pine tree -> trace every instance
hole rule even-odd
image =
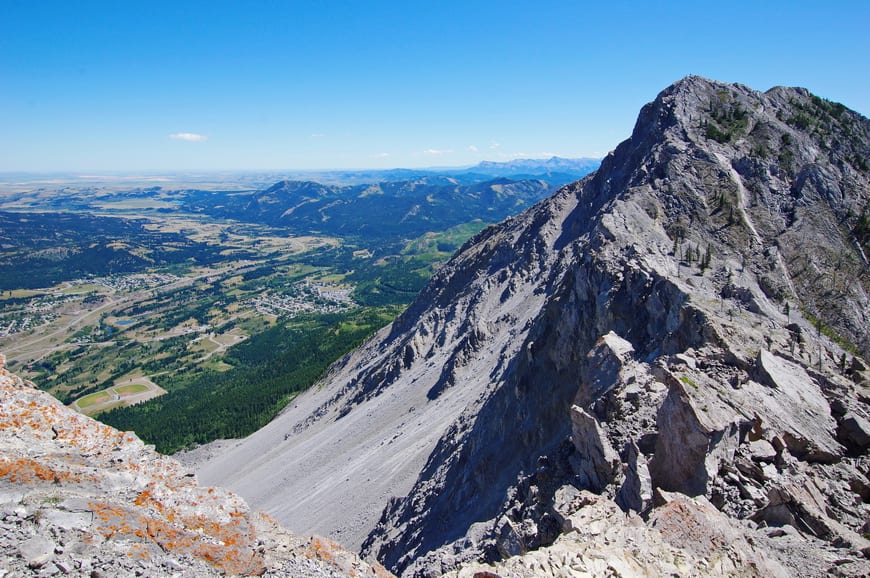
[[[710,266],[712,257],[711,249],[709,244],[706,249],[705,253],[700,263],[700,267],[703,272]]]

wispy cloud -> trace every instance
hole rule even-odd
[[[170,139],[177,140],[192,142],[200,142],[208,140],[208,136],[194,133],[176,133],[168,135]]]
[[[451,149],[436,149],[430,148],[422,151],[423,154],[428,155],[441,155],[455,152]]]
[[[501,145],[500,143],[493,141],[492,141],[489,147],[492,150],[498,149]]]
[[[383,152],[381,153],[377,153],[369,155],[371,159],[372,158],[386,158],[390,156],[390,153]]]
[[[555,156],[559,156],[553,152],[538,152],[534,153],[514,152],[516,153],[504,154],[499,155],[506,158],[513,158],[517,159],[524,158],[540,159],[541,158],[549,158]]]
[[[468,148],[469,151],[474,152],[478,152],[479,150],[477,146],[473,145],[469,145]]]
[[[321,133],[314,133],[310,135],[310,138],[321,138],[325,137],[325,134]]]

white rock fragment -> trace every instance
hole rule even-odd
[[[21,543],[19,547],[19,554],[25,561],[28,567],[35,569],[40,568],[49,562],[53,558],[56,545],[54,542],[42,536],[36,536]]]

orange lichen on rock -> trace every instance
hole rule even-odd
[[[128,556],[134,559],[139,559],[146,560],[150,558],[150,553],[149,549],[146,545],[142,544],[134,544],[130,546]]]
[[[309,556],[305,538],[294,536],[265,515],[254,513],[240,497],[222,488],[202,488],[186,468],[172,458],[158,454],[131,432],[121,432],[76,412],[5,371],[0,354],[0,483],[13,487],[20,505],[8,521],[0,519],[0,531],[11,535],[9,545],[38,535],[43,542],[63,546],[65,538],[83,547],[94,563],[109,575],[133,561],[151,575],[159,575],[167,568],[189,569],[188,575],[261,575],[269,569],[281,573],[285,564],[292,568],[295,558],[308,556],[322,561],[345,575],[389,576],[372,572],[369,565],[333,543],[320,540],[313,549],[319,553]],[[58,557],[56,567],[69,569],[76,563],[64,549],[49,547],[44,555]],[[29,571],[28,561],[19,559],[18,550],[4,551],[0,543],[0,554],[12,556],[12,576]],[[271,552],[263,544],[273,544]]]
[[[332,561],[334,557],[331,550],[334,550],[335,544],[323,538],[317,537],[313,537],[311,540],[310,547],[311,557],[321,560],[328,561]]]
[[[85,481],[93,482],[97,480],[96,476],[86,476],[81,473],[55,469],[48,465],[32,458],[24,457],[13,458],[6,456],[0,456],[0,479],[5,478],[10,482],[20,484],[33,484],[38,482],[61,483],[81,483]]]
[[[121,536],[155,544],[165,551],[198,558],[227,573],[248,575],[259,573],[265,568],[262,555],[257,549],[256,535],[248,520],[234,519],[231,523],[223,524],[205,515],[199,514],[185,516],[175,515],[176,522],[170,522],[167,517],[158,517],[144,513],[139,509],[129,508],[103,502],[93,502],[89,504],[98,520],[97,529],[107,540]]]
[[[325,563],[339,570],[349,576],[365,575],[380,578],[391,578],[393,575],[377,562],[369,563],[363,563],[357,558],[351,555],[340,545],[326,538],[312,536],[309,540],[307,547],[304,553],[306,557]]]

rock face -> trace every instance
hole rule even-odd
[[[748,538],[746,529],[735,525],[710,504],[676,494],[655,511],[647,525],[635,512],[623,512],[610,500],[583,490],[574,504],[577,510],[569,514],[563,524],[564,532],[554,543],[523,556],[512,557],[495,564],[470,563],[445,575],[451,578],[499,577],[504,578],[540,576],[716,576],[759,575],[784,578],[791,575],[787,569],[769,557]]]
[[[870,352],[870,224],[870,121],[801,89],[775,88],[765,93],[690,76],[665,90],[642,110],[632,135],[602,162],[601,169],[515,218],[478,234],[444,267],[398,320],[333,368],[325,380],[265,428],[203,467],[203,479],[232,487],[294,528],[327,533],[407,576],[468,572],[462,565],[503,562],[483,572],[533,576],[542,560],[579,555],[575,571],[605,576],[610,570],[594,561],[634,535],[647,548],[615,556],[621,573],[727,575],[737,568],[749,575],[860,575],[868,571],[869,487],[867,357]],[[600,536],[587,545],[586,523],[601,528]]]
[[[328,540],[291,534],[266,515],[253,512],[241,498],[223,489],[199,487],[194,476],[173,459],[159,455],[128,432],[120,432],[77,413],[4,370],[5,359],[0,354],[0,549],[3,559],[1,575],[148,576],[205,576],[238,575],[313,577],[362,576],[389,576],[385,569],[367,563]]]

